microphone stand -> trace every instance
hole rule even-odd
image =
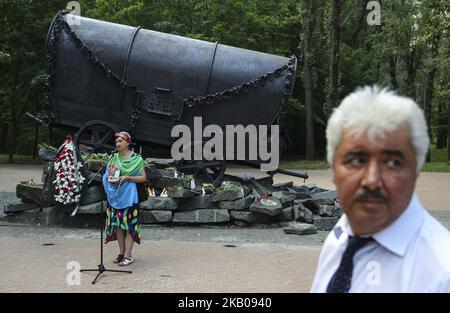
[[[80,272],[98,272],[97,276],[95,278],[92,282],[92,284],[95,284],[100,275],[105,272],[110,272],[127,273],[131,274],[132,272],[133,271],[119,270],[114,270],[106,269],[104,265],[103,258],[103,224],[104,222],[103,199],[101,201],[100,224],[100,264],[99,264],[97,269],[80,269]],[[114,150],[106,162],[104,166],[102,166],[101,170],[105,170],[106,166],[111,158],[113,154],[116,150]],[[103,181],[102,179],[102,184],[103,196],[102,198],[106,198],[107,202],[107,198],[104,192]],[[100,171],[96,173],[96,174],[91,180],[91,181],[97,176]],[[76,212],[74,209],[74,213],[76,214]]]

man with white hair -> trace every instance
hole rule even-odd
[[[329,120],[326,132],[327,140],[327,160],[332,165],[333,179],[344,214],[327,237],[321,253],[311,292],[343,293],[350,292],[450,292],[450,233],[422,207],[414,190],[417,177],[425,159],[429,144],[426,122],[422,111],[413,100],[375,86],[358,89],[343,100],[339,107],[334,110]]]

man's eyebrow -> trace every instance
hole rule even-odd
[[[383,153],[382,154],[387,156],[394,157],[398,157],[402,159],[405,159],[405,157],[403,153],[399,150],[385,150],[381,152]]]
[[[353,157],[358,157],[365,156],[366,154],[366,153],[360,150],[353,150],[351,151],[350,151],[346,153],[345,152],[344,158]]]

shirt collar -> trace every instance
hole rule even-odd
[[[409,204],[405,211],[390,225],[384,229],[372,235],[373,238],[381,245],[392,252],[400,256],[404,256],[407,247],[413,236],[422,223],[425,213],[425,211],[421,205],[416,194],[414,192]],[[334,235],[338,240],[342,233],[347,233],[347,235],[353,235],[351,228],[345,215],[344,214],[337,224],[334,230]]]

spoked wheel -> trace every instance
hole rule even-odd
[[[223,181],[226,168],[226,161],[192,161],[192,162],[180,164],[178,169],[183,172],[187,174],[193,175],[196,180],[202,183],[211,183],[216,187],[220,186]]]
[[[114,141],[115,139],[114,134],[120,131],[115,125],[108,122],[97,120],[93,120],[88,122],[80,128],[74,137],[74,143],[77,149],[92,153],[100,153],[109,152],[115,149],[115,145]]]

